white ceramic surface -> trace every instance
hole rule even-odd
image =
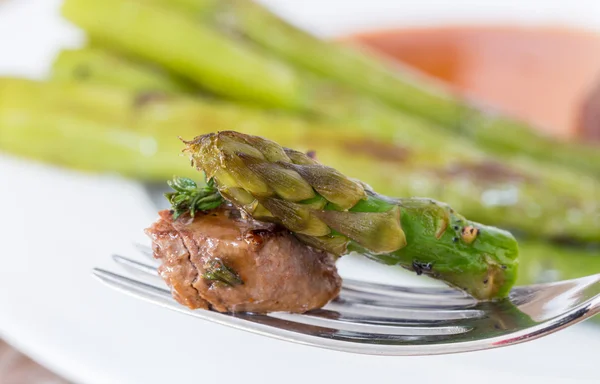
[[[462,355],[396,358],[352,355],[291,344],[246,333],[172,313],[112,291],[90,278],[90,269],[95,266],[113,268],[109,255],[115,252],[134,256],[131,241],[146,241],[141,230],[156,218],[153,208],[138,184],[112,176],[91,176],[0,155],[0,241],[2,245],[0,275],[0,335],[39,361],[76,382],[84,384],[218,382],[278,383],[335,382],[353,383],[374,382],[433,382],[540,383],[598,381],[596,343],[600,343],[600,326],[584,324],[533,342],[513,347]],[[600,26],[600,2],[592,1],[544,1],[480,1],[367,1],[269,0],[268,4],[300,25],[327,36],[364,29],[404,24],[513,19],[519,22],[547,21]],[[59,47],[79,44],[81,35],[58,17],[58,1],[9,0],[0,4],[0,75],[8,74],[41,77],[47,72],[49,62]],[[348,259],[341,264],[342,273],[348,276],[368,271],[370,277],[389,279],[399,274],[408,282],[421,285],[424,281],[411,279],[401,272],[379,267],[360,259]]]

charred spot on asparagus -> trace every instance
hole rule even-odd
[[[74,68],[74,72],[73,73],[75,77],[75,78],[83,80],[87,79],[91,75],[91,71],[89,67],[86,65],[79,65]]]
[[[420,275],[426,272],[431,272],[432,268],[432,263],[428,262],[429,263],[425,263],[414,260],[412,263],[412,269],[417,273],[415,274]]]
[[[141,108],[153,102],[162,101],[166,100],[168,96],[164,93],[159,91],[146,91],[138,93],[133,101],[133,108]]]

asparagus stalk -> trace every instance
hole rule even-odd
[[[424,77],[418,77],[386,59],[364,49],[329,42],[315,37],[286,22],[253,0],[221,0],[218,7],[199,7],[195,10],[208,20],[208,13],[212,12],[212,22],[225,30],[234,30],[289,61],[365,93],[373,95],[415,115],[433,122],[439,126],[464,135],[483,148],[501,155],[525,154],[540,160],[561,164],[584,170],[600,176],[600,152],[597,147],[571,142],[562,142],[543,134],[527,123],[514,118],[481,108],[468,100],[439,86],[435,86]]]
[[[228,43],[226,38],[214,31],[182,16],[178,13],[134,1],[110,0],[101,1],[89,0],[69,0],[64,3],[62,10],[65,16],[84,28],[94,40],[106,46],[110,46],[158,64],[169,70],[182,75],[211,91],[231,98],[283,109],[297,109],[301,106],[300,97],[301,84],[292,70],[276,61],[267,60],[251,51],[237,45]],[[190,41],[194,42],[193,48],[188,45]]]
[[[371,132],[375,129],[381,137],[388,139],[411,132],[424,130],[434,136],[432,128],[412,117],[394,111],[377,100],[364,97],[332,82],[296,69],[278,60],[265,57],[264,52],[228,37],[176,12],[137,0],[109,0],[101,2],[90,0],[66,0],[62,13],[85,29],[95,41],[110,47],[156,63],[193,81],[198,85],[224,97],[269,108],[274,107],[290,111],[307,113],[340,122],[353,122],[354,127]],[[194,50],[187,48],[188,41],[194,41]]]
[[[430,161],[434,160],[438,166],[444,163],[453,164],[459,162],[486,164],[498,161],[485,155],[465,140],[440,133],[418,120],[405,115],[398,114],[375,102],[339,92],[334,100],[342,101],[343,107],[339,107],[338,103],[321,103],[319,108],[324,115],[341,116],[337,120],[342,120],[342,116],[349,120],[346,130],[356,126],[371,136],[375,135],[385,140],[392,140],[400,146],[397,154],[390,155],[390,147],[385,152],[387,158],[403,159],[407,148],[418,149],[419,154],[414,155],[425,157]],[[507,168],[523,169],[529,174],[544,179],[546,183],[551,182],[558,190],[567,191],[572,190],[572,185],[579,185],[581,195],[600,196],[600,190],[597,184],[584,176],[574,175],[572,171],[549,166],[540,166],[521,158],[503,160]],[[142,87],[134,82],[121,80],[125,74],[115,74],[96,79],[109,85],[130,88]],[[74,67],[63,61],[55,63],[55,68],[66,76],[71,76],[71,80],[78,80]],[[106,65],[106,61],[94,60],[91,65],[100,72],[117,72],[119,68]],[[144,67],[128,64],[131,70],[138,69],[143,73]],[[592,204],[588,204],[584,210],[589,211],[597,208]],[[556,217],[554,221],[563,219],[564,215]],[[322,128],[333,127],[329,124]],[[111,53],[102,53],[107,56]]]
[[[123,100],[120,93],[107,90],[84,87],[68,87],[61,85],[46,87],[23,81],[0,80],[0,150],[36,160],[44,161],[82,171],[115,173],[142,179],[157,179],[164,180],[174,173],[191,176],[185,159],[177,155],[180,145],[175,135],[157,138],[152,131],[132,127],[125,129],[119,124],[114,111],[119,111],[113,105],[120,105]],[[96,108],[99,100],[105,101],[102,107]]]
[[[176,9],[189,15],[193,15],[196,19],[203,20],[203,16],[207,15],[207,21],[210,21],[221,5],[220,0],[149,0],[155,4],[160,5],[166,8],[171,8]]]
[[[378,100],[356,94],[333,82],[311,76],[267,55],[255,47],[218,33],[177,12],[170,12],[166,9],[135,0],[110,0],[99,2],[88,0],[67,0],[63,9],[64,14],[81,26],[95,39],[106,44],[158,63],[189,78],[213,92],[232,98],[269,107],[314,113],[341,121],[357,120],[352,126],[365,130],[376,128],[381,138],[390,139],[409,131],[413,135],[419,130],[433,131],[434,127],[429,126],[419,119],[384,108]],[[521,129],[519,124],[503,124],[497,128],[474,129],[468,134],[484,147],[508,155],[519,151],[523,142],[527,148],[526,152],[545,159],[551,157],[559,163],[574,165],[583,170],[595,172],[600,169],[600,152],[590,148],[539,140],[532,146],[526,146],[536,134],[532,131]],[[466,128],[498,123],[500,119],[485,120],[470,111],[468,115],[469,124],[463,124]],[[219,3],[217,7],[212,7],[210,2],[201,1],[201,9],[227,9],[227,4],[251,4],[242,2]],[[188,49],[186,41],[194,41],[195,49]],[[463,112],[460,122],[465,123],[466,116]],[[403,126],[405,131],[395,132]]]
[[[441,156],[463,157],[468,155],[473,156],[482,156],[483,154],[463,140],[444,135],[437,132],[425,123],[407,115],[400,114],[375,100],[361,97],[338,87],[332,86],[309,77],[304,83],[310,83],[314,85],[315,96],[313,100],[311,110],[316,114],[324,118],[318,120],[328,120],[338,124],[347,123],[349,128],[366,132],[371,136],[375,135],[385,140],[394,140],[401,142],[411,138],[411,146],[427,147],[431,149],[433,154],[439,152]],[[89,72],[88,79],[95,83],[127,88],[133,90],[149,90],[146,84],[138,79],[148,70],[142,66],[129,62],[127,68],[111,65],[110,60],[97,59],[92,55],[82,55],[86,60],[85,64],[96,70]],[[53,66],[58,80],[69,81],[80,81],[78,60],[60,60],[60,56]],[[99,56],[110,57],[110,52],[102,51]],[[130,72],[138,72],[135,77],[128,77]],[[153,87],[158,91],[163,87]],[[437,148],[444,148],[440,152]]]
[[[414,141],[430,143],[434,146],[443,146],[446,152],[452,150],[458,156],[466,150],[464,144],[456,149],[438,130],[419,119],[396,111],[375,99],[358,94],[333,82],[291,67],[287,63],[266,57],[263,51],[210,29],[177,12],[173,12],[150,3],[137,0],[109,0],[101,2],[90,0],[66,0],[62,11],[67,17],[85,29],[94,40],[111,47],[159,64],[190,79],[205,88],[222,96],[269,108],[274,106],[286,110],[305,113],[340,123],[348,123],[350,127],[362,130],[385,140],[393,140],[399,137],[427,136],[427,140],[418,139]],[[187,41],[194,41],[194,50],[189,50]],[[208,3],[201,1],[200,5],[203,9]]]
[[[519,245],[520,253],[521,254],[519,268],[520,272],[517,280],[517,284],[524,285],[564,280],[578,278],[593,274],[600,273],[600,250],[597,246],[579,247],[557,245],[543,242],[531,241],[521,241]]]
[[[310,34],[287,22],[257,2],[250,0],[139,0],[144,2],[164,5],[181,12],[188,17],[208,23],[227,33],[234,33],[245,36],[273,53],[290,61],[290,62],[348,85],[360,91],[372,94],[401,108],[441,124],[448,124],[462,118],[466,108],[458,101],[456,95],[430,82],[418,79],[406,71],[401,71],[397,64],[392,64],[364,49],[328,42]]]
[[[430,145],[426,136],[407,137],[401,145],[379,141],[360,133],[347,125],[334,125],[312,122],[239,105],[173,95],[164,95],[73,83],[44,83],[15,79],[0,79],[0,150],[11,152],[58,164],[100,172],[119,172],[133,178],[163,182],[175,175],[190,176],[186,162],[176,155],[177,136],[192,137],[218,130],[236,130],[249,134],[267,137],[289,147],[316,151],[320,160],[335,167],[344,173],[368,182],[374,189],[391,196],[429,196],[438,200],[451,202],[455,208],[472,219],[516,230],[530,236],[566,237],[583,241],[600,241],[600,188],[596,181],[534,167],[518,164],[506,164],[492,158],[467,155],[468,149],[460,155],[461,143],[437,141]],[[447,146],[456,148],[448,153]]]
[[[214,129],[241,129],[251,133],[262,133],[273,131],[277,137],[288,143],[302,143],[305,147],[324,151],[337,145],[334,139],[338,133],[317,125],[312,126],[300,120],[276,115],[248,107],[174,95],[169,95],[152,92],[136,92],[121,88],[84,85],[79,83],[39,82],[21,79],[0,78],[0,150],[43,161],[85,171],[117,173],[142,180],[163,182],[174,175],[189,176],[192,171],[183,157],[176,155],[180,146],[179,135],[192,136],[208,132]],[[360,136],[349,133],[346,138],[350,142],[360,142]]]
[[[190,156],[194,165],[213,181],[222,196],[254,218],[280,223],[308,244],[339,256],[355,250],[385,264],[395,264],[444,281],[465,291],[478,299],[486,300],[505,297],[516,279],[518,247],[511,233],[469,221],[448,206],[434,200],[417,198],[393,199],[379,195],[362,183],[348,178],[336,170],[322,165],[303,153],[284,148],[272,141],[231,131],[201,135],[186,144],[186,151]]]
[[[61,51],[53,63],[52,72],[52,79],[59,81],[71,81],[75,79],[82,82],[96,84],[113,84],[137,91],[157,91],[173,93],[189,93],[194,92],[194,87],[180,79],[157,68],[153,68],[137,63],[106,50],[90,47],[78,49]]]

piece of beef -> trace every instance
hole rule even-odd
[[[260,313],[283,311],[300,313],[323,306],[338,295],[341,285],[341,279],[337,273],[333,256],[305,245],[287,231],[273,224],[263,223],[241,217],[239,211],[227,206],[210,211],[197,213],[194,219],[186,215],[174,220],[168,210],[159,212],[160,218],[146,232],[153,241],[154,256],[161,260],[160,275],[171,288],[174,298],[182,304],[193,309],[199,308],[212,309],[222,312],[253,312]],[[216,266],[224,266],[242,281],[231,284],[207,278],[206,273]]]

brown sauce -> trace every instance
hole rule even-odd
[[[546,27],[480,27],[459,26],[438,28],[404,29],[352,36],[351,40],[386,54],[427,74],[444,81],[463,94],[530,122],[559,137],[570,137],[578,135],[587,137],[600,136],[600,113],[591,113],[589,108],[583,108],[594,89],[600,89],[600,34],[584,31]],[[600,97],[596,96],[598,103],[596,111],[600,110]]]

